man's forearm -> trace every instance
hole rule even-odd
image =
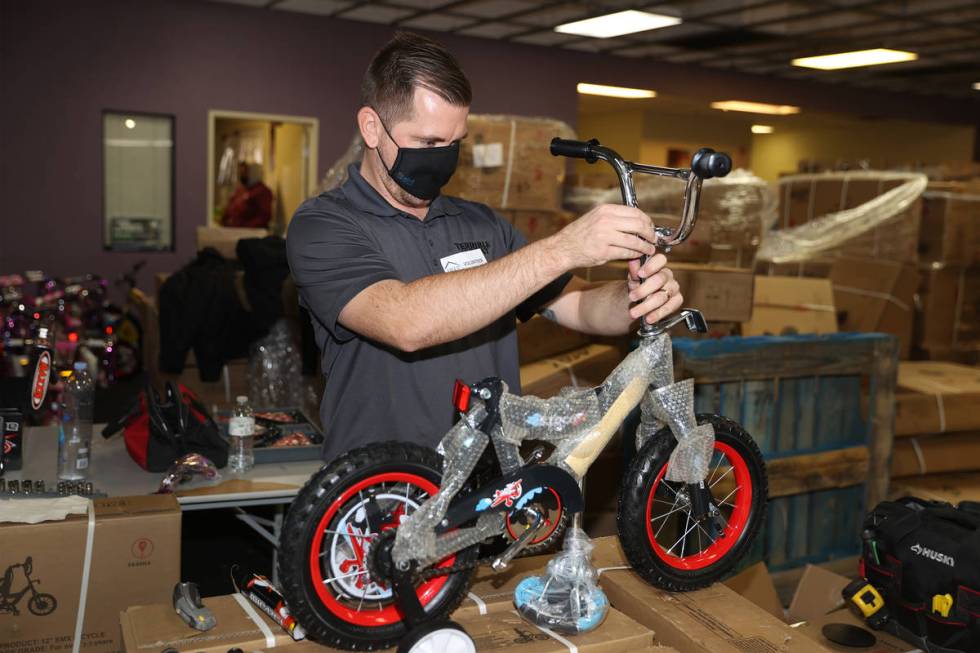
[[[504,257],[478,267],[446,274],[431,275],[407,284],[383,283],[371,297],[376,314],[393,316],[394,328],[401,331],[383,339],[407,351],[413,351],[456,340],[472,333],[495,321],[566,271],[562,260],[545,241],[538,241]]]
[[[629,302],[627,285],[625,281],[609,281],[592,287],[583,291],[579,303],[579,317],[583,331],[597,335],[620,335],[628,332],[633,322],[629,314]]]

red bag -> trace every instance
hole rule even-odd
[[[220,434],[217,425],[194,393],[184,386],[168,382],[162,400],[158,395],[154,387],[148,382],[131,409],[124,415],[106,426],[101,433],[105,437],[109,437],[122,429],[127,450],[134,461],[143,469],[153,472],[165,472],[176,459],[188,453],[198,453],[208,458],[220,469],[228,463],[228,443]]]

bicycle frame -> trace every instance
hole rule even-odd
[[[698,311],[687,309],[656,324],[642,324],[639,346],[622,361],[599,388],[563,392],[553,399],[509,395],[500,379],[489,379],[473,386],[458,385],[453,400],[465,397],[466,401],[456,402],[461,418],[438,445],[445,462],[441,489],[400,526],[390,553],[397,568],[407,570],[414,564],[423,567],[505,531],[505,512],[529,508],[534,495],[552,486],[563,491],[565,508],[576,513],[584,504],[579,487],[587,471],[632,411],[641,406],[641,425],[637,435],[637,450],[660,428],[667,424],[678,441],[668,465],[666,480],[686,482],[706,493],[704,484],[715,439],[711,425],[699,426],[693,408],[693,380],[674,383],[671,343],[667,330],[683,320],[692,331],[706,331],[706,323]],[[553,140],[552,154],[609,162],[618,174],[625,204],[636,206],[632,175],[636,172],[686,179],[684,213],[676,233],[657,227],[658,243],[665,248],[682,242],[692,231],[697,217],[702,179],[727,174],[732,164],[727,156],[704,148],[694,155],[690,171],[630,163],[596,141],[584,142]],[[453,501],[473,472],[486,447],[492,443],[503,476],[459,501]],[[525,462],[518,449],[526,439],[554,443],[554,453],[540,465],[535,456]],[[459,528],[476,517],[475,527]],[[515,555],[519,546],[507,549]]]

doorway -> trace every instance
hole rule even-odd
[[[208,203],[205,225],[210,227],[243,226],[264,228],[274,234],[284,234],[289,221],[300,204],[315,192],[319,133],[318,119],[309,117],[213,110],[208,113]]]

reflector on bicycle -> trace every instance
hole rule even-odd
[[[457,379],[454,386],[452,401],[455,408],[461,412],[465,412],[468,411],[471,394],[471,390],[470,386],[461,380]]]

